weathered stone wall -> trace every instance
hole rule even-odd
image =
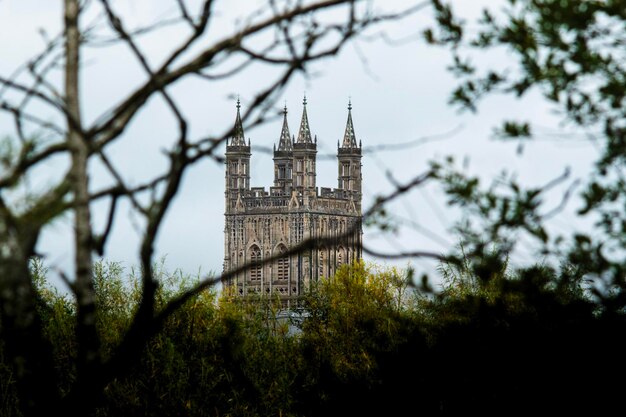
[[[260,197],[247,197],[240,200],[241,204],[226,215],[225,238],[225,269],[233,269],[254,261],[260,262],[310,238],[331,238],[334,242],[291,257],[275,261],[261,267],[255,267],[239,275],[231,281],[231,290],[240,295],[263,294],[267,295],[276,294],[287,297],[297,296],[313,281],[333,274],[340,265],[360,258],[361,230],[361,218],[351,200],[316,197],[304,199],[301,195],[290,198],[265,195]],[[352,227],[356,230],[349,237],[343,237]]]

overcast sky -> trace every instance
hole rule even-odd
[[[384,174],[390,170],[398,181],[405,181],[428,168],[427,161],[454,154],[460,162],[465,159],[467,170],[488,179],[505,169],[515,173],[527,184],[544,184],[562,173],[565,166],[573,168],[573,176],[584,176],[595,150],[583,141],[563,142],[551,134],[565,130],[537,93],[522,101],[497,96],[482,103],[478,115],[460,114],[446,103],[455,82],[445,70],[450,61],[449,53],[425,45],[417,36],[431,20],[428,9],[406,20],[378,27],[334,57],[309,66],[310,77],[295,76],[280,103],[286,102],[291,133],[297,134],[305,91],[309,103],[307,107],[312,133],[318,136],[318,154],[333,154],[345,128],[348,99],[352,100],[355,131],[364,148],[442,135],[442,139],[407,149],[369,154],[363,158],[364,208],[379,194],[392,190]],[[158,236],[158,254],[166,257],[169,269],[179,268],[188,273],[221,272],[223,257],[224,167],[210,160],[193,167],[184,178],[183,186]],[[175,85],[171,91],[187,115],[193,136],[219,135],[231,127],[235,117],[235,94],[241,97],[243,109],[261,85],[266,85],[275,73],[271,68],[257,66],[219,84],[188,78]],[[385,251],[419,249],[445,252],[455,241],[447,232],[459,214],[447,209],[439,191],[431,187],[414,191],[392,207],[395,213],[419,225],[419,229],[404,227],[396,234],[382,235],[366,228],[364,240],[372,246]],[[0,0],[0,74],[7,76],[42,47],[41,30],[56,34],[62,20],[59,0]],[[131,183],[137,183],[165,167],[162,151],[174,140],[177,126],[160,99],[152,99],[109,154]],[[84,69],[81,80],[84,117],[90,122],[122,99],[145,77],[125,48],[87,49],[83,55]],[[108,260],[119,261],[128,267],[138,264],[139,217],[124,204],[106,249]],[[68,215],[47,228],[38,250],[46,255],[48,262],[72,275],[71,219]],[[532,120],[539,129],[541,141],[526,147],[520,156],[515,145],[492,141],[492,130],[499,120],[515,118]],[[166,0],[117,1],[113,3],[131,25],[144,24],[174,12]],[[234,30],[237,16],[253,11],[262,1],[217,1],[218,19],[209,35],[217,37]],[[156,63],[184,34],[172,27],[142,41],[142,46]],[[270,186],[273,175],[271,155],[252,152],[252,186]],[[282,121],[278,119],[261,127],[244,132],[254,146],[269,147],[278,140]],[[336,160],[319,160],[317,186],[337,187]],[[61,159],[41,169],[31,180],[31,188],[44,187],[66,166]],[[481,6],[495,1],[457,1],[463,16],[472,17]],[[92,190],[110,182],[99,166],[92,165]],[[506,65],[507,56],[504,52],[481,57],[481,65]],[[13,124],[7,115],[0,115],[0,136],[11,135]],[[434,263],[413,259],[418,272],[432,271]],[[100,228],[106,213],[99,205],[95,207],[94,224]],[[402,7],[407,1],[379,2],[387,9]],[[553,225],[558,228],[572,227],[566,214]],[[525,262],[531,258],[522,248],[514,262]],[[393,46],[376,35],[383,31],[397,42]]]

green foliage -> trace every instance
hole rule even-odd
[[[375,370],[376,364],[371,352],[388,351],[398,342],[395,338],[398,334],[398,325],[403,312],[409,308],[407,296],[408,284],[396,268],[385,269],[359,262],[352,266],[341,268],[334,277],[320,281],[311,291],[305,299],[305,307],[310,316],[303,324],[303,340],[310,348],[318,351],[313,356],[329,358],[332,371],[340,378],[362,377]]]
[[[447,196],[449,205],[461,208],[463,215],[456,225],[456,231],[460,238],[460,242],[463,252],[450,251],[448,260],[461,264],[469,259],[473,266],[471,272],[477,276],[489,278],[493,274],[498,274],[506,264],[507,259],[521,237],[525,236],[535,240],[545,255],[549,250],[550,238],[544,221],[554,213],[544,210],[542,205],[545,195],[557,185],[565,181],[569,175],[567,171],[560,177],[542,186],[531,188],[523,188],[514,176],[504,173],[494,180],[488,186],[484,186],[479,178],[470,176],[457,170],[451,158],[444,163],[433,164],[435,175]]]
[[[475,412],[512,414],[540,409],[549,411],[604,410],[621,402],[621,391],[606,376],[626,370],[623,354],[626,325],[624,309],[608,308],[583,286],[581,268],[565,267],[555,270],[543,265],[516,271],[503,264],[492,275],[479,275],[472,259],[465,256],[462,261],[440,265],[445,285],[434,294],[414,287],[412,271],[361,263],[342,267],[336,276],[317,282],[303,299],[291,322],[279,299],[229,299],[208,291],[189,301],[167,321],[161,332],[151,339],[138,363],[106,387],[104,404],[97,409],[97,415],[154,416],[253,416],[404,415],[408,404],[417,415],[454,415]],[[140,298],[138,280],[132,268],[128,273],[117,263],[99,263],[94,270],[98,301],[103,307],[97,321],[103,351],[110,353],[127,330]],[[46,284],[46,267],[36,260],[31,268],[41,300],[41,309],[46,336],[52,342],[61,391],[65,394],[75,377],[76,346],[72,330],[75,324],[75,308],[69,297]],[[159,308],[195,281],[177,272],[169,273],[162,264],[155,268],[160,278]],[[11,370],[0,361],[1,416],[17,415]],[[573,402],[570,396],[582,388],[586,394]]]
[[[533,91],[541,94],[563,118],[563,124],[593,139],[599,151],[594,170],[583,182],[581,197],[583,205],[578,214],[596,223],[593,232],[549,236],[544,226],[545,221],[552,214],[540,211],[541,195],[551,188],[523,190],[509,181],[510,189],[478,192],[474,180],[459,172],[442,175],[442,182],[453,202],[461,201],[478,210],[478,217],[460,228],[466,237],[474,234],[476,219],[482,220],[481,227],[490,232],[483,239],[505,247],[516,240],[509,232],[522,230],[541,241],[541,254],[555,256],[560,262],[578,265],[585,270],[586,278],[595,280],[596,294],[607,302],[626,288],[626,196],[623,168],[626,157],[626,57],[624,46],[626,39],[626,15],[623,1],[551,0],[522,0],[505,2],[504,8],[487,6],[476,22],[465,22],[453,12],[451,2],[431,0],[436,16],[436,25],[425,32],[425,39],[433,44],[450,48],[452,62],[450,69],[460,82],[449,98],[451,103],[476,112],[481,100],[496,93],[522,97]],[[505,121],[496,131],[496,137],[520,141],[520,146],[534,138],[530,122]],[[499,67],[482,68],[477,57],[491,51],[504,52],[508,55]],[[563,194],[563,201],[568,199],[571,188]],[[465,30],[467,25],[473,25],[471,30]],[[464,242],[471,253],[470,243]]]

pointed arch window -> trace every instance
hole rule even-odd
[[[239,237],[238,237],[240,242],[243,243],[244,241],[244,225],[243,220],[239,220],[241,221],[238,221],[238,226]]]
[[[284,256],[276,259],[276,280],[287,280],[289,277],[289,256]],[[287,250],[284,245],[280,245],[277,249],[278,253],[283,253]]]
[[[278,179],[285,179],[286,177],[286,169],[285,165],[279,165],[278,168]]]
[[[249,273],[251,281],[258,281],[262,279],[262,266],[260,265],[261,259],[261,249],[255,245],[250,248],[250,258],[249,260],[250,264]]]
[[[318,277],[321,278],[326,276],[326,268],[325,270],[326,264],[326,258],[325,253],[326,249],[325,248],[321,248],[320,250],[319,248],[318,259]]]
[[[345,176],[349,176],[350,174],[350,163],[343,163],[342,166],[342,175]]]
[[[337,252],[337,267],[339,267],[344,264],[345,260],[344,249],[341,247],[340,246]]]

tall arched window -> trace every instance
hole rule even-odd
[[[287,280],[289,277],[289,256],[285,256],[277,259],[276,264],[276,280]],[[283,253],[287,250],[284,245],[280,245],[277,249],[277,253]]]
[[[337,267],[339,267],[344,264],[345,260],[344,249],[341,247],[339,247],[337,251]]]
[[[326,257],[325,253],[326,249],[325,248],[321,248],[320,250],[319,248],[318,259],[318,277],[321,278],[326,276],[326,268],[325,270],[326,264]]]
[[[261,280],[262,276],[262,266],[260,265],[261,259],[261,249],[255,245],[250,248],[250,267],[249,271],[250,275],[250,281],[256,281]]]

